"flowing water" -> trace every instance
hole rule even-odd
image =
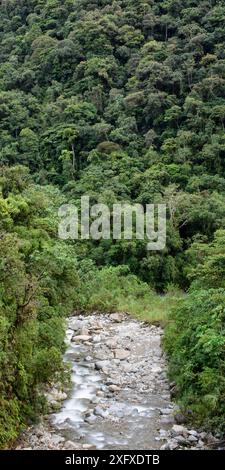
[[[99,316],[97,324],[95,315],[90,317],[70,318],[67,334],[67,349],[64,360],[70,363],[72,368],[72,390],[61,410],[51,416],[51,423],[58,433],[68,440],[92,446],[98,449],[158,449],[162,443],[157,438],[160,427],[171,427],[173,420],[173,408],[170,402],[169,391],[165,370],[166,365],[160,348],[161,331],[159,327],[145,325],[130,319],[126,319],[122,322],[116,322],[108,316]],[[90,339],[73,341],[83,328]]]

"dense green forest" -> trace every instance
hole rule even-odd
[[[180,299],[167,320],[165,347],[169,355],[171,379],[176,381],[177,399],[185,409],[191,410],[189,417],[200,424],[224,432],[225,394],[225,357],[224,353],[225,297],[225,75],[225,6],[222,0],[2,0],[0,10],[0,124],[1,135],[0,156],[0,281],[0,447],[4,447],[17,436],[22,425],[41,411],[43,404],[41,393],[43,383],[50,381],[62,368],[61,358],[64,345],[64,316],[74,310],[115,310],[123,306],[133,314],[138,301],[143,308],[155,301],[154,290],[162,295],[175,286],[187,293]],[[145,240],[60,241],[57,235],[57,209],[64,203],[80,204],[81,195],[89,195],[92,203],[102,202],[111,207],[115,202],[150,203],[167,203],[167,245],[162,252],[147,252]]]

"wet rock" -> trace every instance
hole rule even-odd
[[[107,418],[108,417],[108,413],[99,406],[97,406],[94,410],[94,414],[97,416],[99,416],[103,418]]]
[[[85,359],[85,361],[90,363],[93,359],[91,356],[86,356]]]
[[[85,422],[89,423],[90,424],[94,424],[96,420],[97,419],[95,415],[91,415],[85,418]]]

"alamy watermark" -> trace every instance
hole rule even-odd
[[[64,240],[87,240],[91,239],[96,240],[107,240],[111,239],[118,240],[130,240],[134,239],[141,240],[147,240],[147,250],[153,251],[155,250],[159,251],[164,249],[166,245],[166,224],[167,220],[166,215],[166,204],[147,204],[144,206],[137,204],[132,205],[125,203],[118,203],[113,205],[112,210],[105,204],[95,204],[90,207],[90,198],[84,195],[81,199],[80,209],[72,204],[65,204],[60,207],[58,213],[60,220],[58,230],[59,237]]]

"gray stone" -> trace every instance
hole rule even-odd
[[[90,444],[83,444],[82,447],[82,449],[87,450],[96,449],[96,447],[94,445]]]
[[[120,387],[116,386],[118,385],[111,384],[113,385],[109,385],[109,391],[113,392],[117,392],[120,391]]]
[[[189,444],[188,440],[189,439],[182,436],[183,435],[180,435],[176,436],[175,440],[181,445],[187,445]]]
[[[57,444],[61,443],[65,441],[65,438],[59,435],[55,434],[51,436],[51,441],[53,445],[59,445]]]
[[[161,419],[161,423],[166,424],[172,424],[174,423],[174,419],[172,415],[162,415]]]
[[[161,408],[160,410],[160,414],[165,415],[170,415],[172,410],[169,408],[164,408],[166,409]]]
[[[86,336],[90,336],[90,332],[89,332],[88,328],[84,327],[82,329],[81,327],[80,334]]]
[[[70,450],[77,449],[77,444],[75,442],[71,441],[66,441],[64,444],[64,448]]]
[[[124,319],[124,315],[121,313],[114,313],[110,315],[110,319],[117,323],[121,323]]]
[[[117,341],[114,339],[108,339],[105,344],[106,344],[107,347],[111,349],[115,349],[117,346]]]
[[[198,432],[194,430],[189,430],[188,433],[190,435],[196,437],[198,436]]]
[[[187,421],[186,417],[181,413],[179,412],[175,414],[174,417],[176,423],[180,425],[183,424],[185,424]],[[173,394],[171,390],[171,394],[173,397]]]
[[[97,406],[94,410],[94,414],[97,416],[99,416],[103,418],[107,418],[108,417],[108,413],[99,406]]]
[[[198,440],[198,438],[197,437],[193,435],[189,435],[188,438],[189,441],[192,442],[197,442]]]
[[[46,394],[46,397],[49,403],[54,406],[56,404],[59,402],[63,401],[67,399],[67,394],[56,389],[52,389],[49,393]]]
[[[188,431],[184,426],[175,424],[174,426],[173,424],[172,431],[171,430],[172,434],[172,435],[176,436],[177,435],[181,435],[186,437],[188,435]]]
[[[170,450],[170,448],[169,443],[167,443],[163,444],[160,448],[160,450]]]
[[[174,450],[178,448],[179,446],[178,442],[176,442],[172,440],[170,441],[169,442],[169,448],[170,450]]]
[[[114,354],[115,354],[115,358],[118,359],[123,360],[127,359],[130,355],[129,351],[122,349],[115,349]]]
[[[85,342],[90,340],[91,338],[91,336],[89,335],[77,335],[73,337],[72,340],[74,342]]]
[[[90,424],[94,424],[96,420],[97,419],[95,415],[91,415],[85,418],[85,422],[89,423]]]

